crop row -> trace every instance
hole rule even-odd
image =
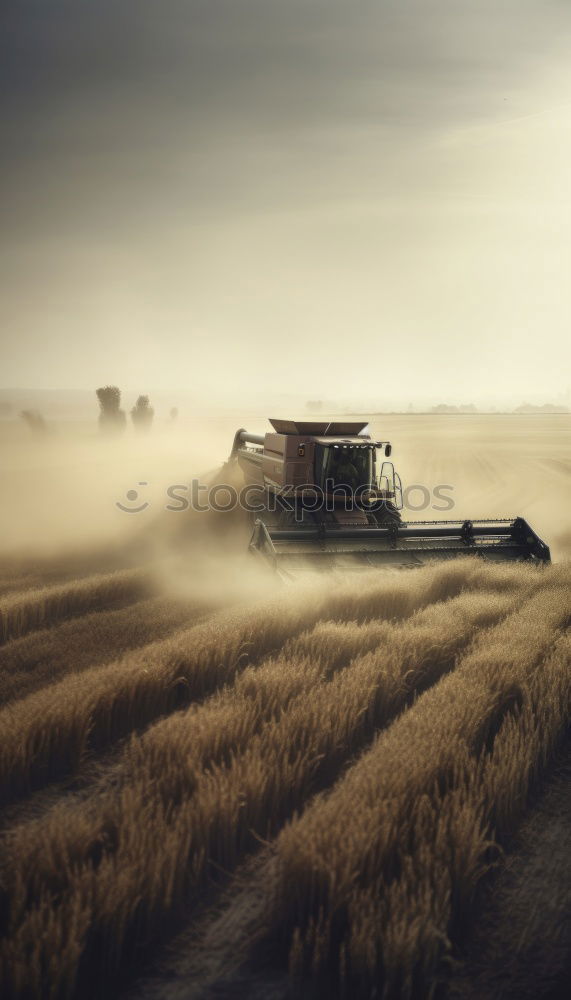
[[[302,816],[283,829],[277,841],[274,876],[269,882],[266,920],[270,936],[288,943],[292,976],[318,981],[321,991],[357,996],[423,997],[454,932],[469,911],[477,885],[489,862],[491,847],[514,828],[531,788],[568,723],[571,706],[571,638],[568,631],[571,617],[568,587],[538,595],[474,646],[453,672],[420,698],[413,709],[398,719],[326,797],[317,797]]]
[[[364,577],[358,588],[347,584],[337,588],[323,583],[318,589],[297,592],[282,599],[216,614],[207,622],[182,631],[81,675],[72,674],[0,711],[0,801],[8,800],[78,770],[87,751],[100,751],[165,714],[204,697],[231,681],[248,662],[255,662],[324,617],[347,621],[374,618],[402,620],[419,608],[462,592],[491,587],[500,594],[517,588],[523,595],[541,586],[540,576],[523,568],[498,567],[491,570],[473,559],[386,579],[374,574]]]
[[[232,688],[133,737],[103,786],[88,801],[54,808],[46,818],[16,828],[5,838],[2,880],[8,913],[1,953],[6,994],[42,995],[42,983],[50,982],[52,995],[64,997],[85,988],[96,968],[105,980],[139,942],[160,931],[169,917],[199,898],[207,876],[233,868],[243,856],[271,834],[318,789],[335,780],[341,767],[412,701],[414,694],[443,677],[480,629],[489,628],[510,612],[516,627],[529,611],[513,612],[517,595],[465,594],[419,612],[403,624],[373,622],[362,626],[325,625],[289,643],[283,657],[245,671]],[[549,604],[554,595],[546,593],[542,602]],[[57,969],[51,958],[59,948]]]

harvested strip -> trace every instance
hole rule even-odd
[[[279,717],[267,723],[229,763],[212,764],[205,770],[207,731],[202,730],[200,755],[187,762],[179,756],[180,716],[160,757],[148,752],[153,730],[141,737],[141,753],[132,753],[132,780],[120,782],[118,793],[76,810],[54,811],[51,821],[14,830],[6,842],[5,891],[12,904],[8,936],[3,953],[7,986],[37,996],[54,941],[66,943],[59,957],[57,990],[65,994],[76,983],[77,955],[84,951],[83,975],[100,968],[102,977],[113,976],[118,961],[135,940],[157,933],[170,913],[190,904],[190,892],[198,890],[214,864],[229,869],[264,836],[269,835],[323,780],[331,780],[339,766],[410,700],[416,687],[431,683],[453,666],[457,652],[467,645],[478,630],[501,618],[514,604],[518,596],[467,595],[421,612],[404,626],[387,626],[387,640],[377,652],[364,654],[331,680],[297,694]],[[220,756],[219,718],[214,718],[210,737],[216,755]],[[261,667],[241,679],[255,687],[265,668]],[[38,943],[38,930],[48,918],[53,930]],[[247,720],[237,698],[236,728]],[[309,664],[301,662],[294,682],[299,683]],[[35,963],[21,960],[34,949]],[[201,717],[198,711],[189,715],[190,722]],[[171,751],[172,773],[166,773]]]
[[[216,614],[209,622],[181,632],[164,641],[155,643],[79,677],[73,675],[0,711],[0,800],[4,802],[65,775],[76,772],[88,749],[104,749],[133,730],[143,728],[160,716],[202,698],[232,680],[248,661],[254,662],[283,645],[288,638],[315,624],[324,615],[346,621],[362,621],[372,618],[403,619],[416,610],[464,591],[492,587],[500,593],[513,591],[517,586],[523,594],[544,584],[544,578],[525,567],[488,567],[470,559],[399,576],[363,575],[362,587],[338,586],[331,592],[332,584],[324,580],[320,586],[297,592],[280,601],[264,602],[250,608]]]
[[[468,652],[454,672],[420,698],[414,707],[391,726],[327,797],[317,798],[303,816],[282,831],[276,844],[276,877],[270,889],[267,918],[275,934],[290,941],[290,967],[295,976],[315,976],[323,988],[339,981],[349,996],[368,996],[375,985],[382,996],[410,997],[428,982],[448,944],[448,930],[465,914],[482,873],[492,830],[502,836],[520,816],[531,781],[550,756],[571,710],[570,641],[566,633],[552,647],[557,631],[568,628],[570,617],[568,594],[560,589],[538,595]]]
[[[149,573],[139,570],[129,570],[105,575],[92,576],[83,581],[13,594],[4,597],[0,605],[0,644],[25,635],[34,629],[50,627],[69,618],[99,610],[128,604],[149,595],[152,588],[152,578]]]

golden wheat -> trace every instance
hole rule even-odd
[[[7,705],[10,701],[21,700],[33,692],[57,681],[67,674],[76,674],[120,656],[133,649],[164,638],[184,625],[189,626],[206,613],[209,605],[205,602],[159,597],[151,597],[117,610],[93,612],[51,628],[37,630],[6,645],[0,653],[0,705]]]
[[[57,899],[57,919],[67,924],[65,932],[58,926],[57,940],[66,938],[74,953],[81,946],[76,936],[86,925],[82,908],[90,908],[89,933],[82,946],[92,950],[94,938],[109,971],[133,933],[134,920],[141,934],[154,929],[157,916],[179,904],[202,881],[214,863],[228,870],[262,837],[268,836],[324,780],[331,780],[342,763],[405,705],[416,689],[433,682],[454,665],[455,656],[480,629],[498,621],[515,605],[515,596],[467,595],[420,612],[404,626],[375,623],[362,628],[362,648],[368,648],[374,635],[378,649],[362,654],[330,681],[318,679],[339,664],[338,644],[333,643],[312,669],[311,660],[272,662],[241,676],[238,690],[173,720],[159,724],[129,747],[120,777],[115,771],[111,790],[78,809],[57,809],[47,820],[14,830],[6,842],[13,906],[11,942],[7,960],[13,975],[17,956],[37,926],[36,908],[28,909],[25,900],[36,899],[43,910],[50,895]],[[38,989],[30,983],[28,965],[17,968],[22,988]],[[169,848],[161,852],[160,871],[156,868],[156,838]],[[300,637],[299,648],[314,642],[311,635]],[[235,746],[229,758],[226,733]],[[260,718],[260,709],[268,719],[266,726]],[[81,911],[84,919],[70,924]]]
[[[548,761],[569,710],[569,569],[563,565],[539,574],[524,566],[487,566],[472,559],[393,576],[365,575],[350,582],[329,581],[251,608],[236,608],[104,666],[69,675],[0,712],[0,768],[7,797],[78,768],[87,751],[105,750],[120,736],[130,736],[81,797],[67,796],[37,819],[13,823],[2,839],[0,981],[4,996],[77,997],[96,987],[103,996],[141,942],[157,939],[179,913],[191,914],[212,875],[231,870],[264,839],[279,834],[266,875],[266,934],[286,942],[293,977],[312,976],[321,992],[340,988],[353,996],[367,996],[380,985],[388,996],[412,995],[427,983],[447,945],[450,920],[469,909],[493,837],[510,832],[523,807],[529,784]],[[55,645],[74,630],[69,623],[44,633]],[[19,644],[11,640],[3,649],[10,656]]]
[[[448,929],[466,907],[483,872],[491,834],[509,831],[523,806],[532,778],[550,754],[570,715],[569,634],[556,638],[559,631],[568,628],[571,612],[568,592],[559,591],[537,595],[519,614],[508,619],[464,657],[456,670],[418,700],[416,706],[391,726],[327,798],[315,800],[302,818],[283,830],[277,842],[276,875],[269,907],[275,928],[290,935],[290,965],[294,974],[328,975],[349,993],[368,995],[374,985],[385,996],[409,997],[427,982],[448,942]]]
[[[74,616],[135,601],[149,594],[151,589],[151,579],[146,572],[139,570],[128,570],[89,578],[85,580],[35,590],[9,594],[3,598],[0,607],[0,644],[14,638],[18,638],[37,628],[48,627]]]
[[[0,802],[78,769],[88,748],[99,750],[163,714],[205,696],[232,679],[243,666],[280,647],[289,638],[326,616],[348,621],[379,617],[387,619],[407,618],[415,609],[462,592],[488,586],[505,593],[517,585],[536,589],[541,583],[540,576],[519,567],[485,567],[473,559],[407,574],[405,579],[368,574],[356,587],[345,584],[334,589],[326,582],[318,589],[291,595],[288,600],[262,602],[252,608],[218,613],[208,623],[185,630],[81,676],[73,675],[0,711]]]

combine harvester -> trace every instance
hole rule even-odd
[[[272,432],[257,436],[243,429],[237,430],[226,470],[241,469],[247,490],[253,526],[249,550],[268,561],[284,580],[293,577],[298,569],[353,568],[361,566],[417,566],[429,560],[474,555],[501,561],[523,560],[539,563],[550,563],[550,550],[524,519],[402,522],[402,483],[390,460],[391,444],[387,441],[374,441],[364,432],[367,422],[305,422],[271,419]]]

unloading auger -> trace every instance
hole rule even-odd
[[[453,520],[402,522],[402,490],[400,478],[390,460],[391,442],[371,440],[364,422],[311,422],[270,419],[273,431],[260,436],[241,429],[236,432],[228,465],[241,468],[246,489],[242,492],[254,524],[249,550],[267,560],[284,579],[294,575],[297,569],[355,568],[361,566],[415,566],[431,560],[473,555],[496,561],[522,560],[540,563],[550,563],[550,549],[522,517],[494,520]]]

